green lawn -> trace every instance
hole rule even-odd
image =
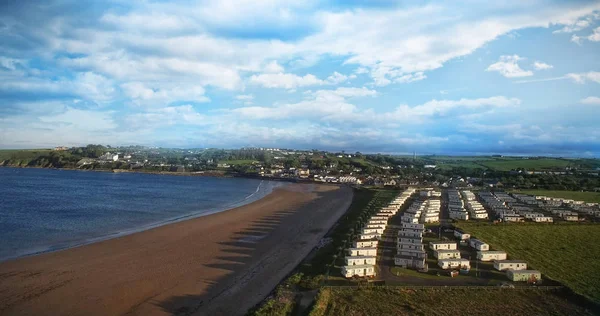
[[[516,159],[508,158],[499,158],[495,160],[481,161],[480,163],[488,167],[488,168],[500,171],[509,171],[513,169],[522,168],[530,170],[542,170],[559,169],[563,169],[568,166],[573,166],[578,163],[575,161],[569,161],[561,159],[547,158]]]
[[[19,160],[30,160],[34,159],[43,154],[47,154],[53,151],[52,149],[28,149],[22,150],[4,149],[0,151],[0,161],[12,159]]]
[[[323,288],[319,294],[310,316],[358,316],[421,315],[563,315],[594,315],[594,312],[589,310],[566,299],[563,293],[557,290],[515,289],[489,289],[485,290],[461,289],[421,289],[415,290],[378,287],[369,288]]]
[[[568,191],[562,191],[540,190],[520,190],[517,192],[527,194],[544,196],[562,198],[577,200],[583,201],[591,203],[595,202],[596,203],[600,203],[600,192],[590,192]]]
[[[600,224],[553,224],[548,225],[530,224],[506,224],[502,225],[487,223],[476,223],[460,222],[455,225],[490,244],[494,248],[506,251],[511,259],[519,259],[526,260],[531,268],[542,271],[542,278],[549,277],[567,286],[577,293],[584,295],[596,302],[600,302],[600,233]]]

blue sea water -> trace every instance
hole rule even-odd
[[[118,236],[193,217],[214,213],[252,202],[265,196],[281,183],[254,179],[197,177],[128,173],[88,172],[69,170],[6,168],[0,168],[0,261],[23,256],[67,248]]]

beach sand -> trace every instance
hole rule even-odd
[[[313,184],[290,184],[253,203],[224,212],[167,225],[137,233],[76,248],[0,263],[0,315],[241,315],[264,298],[310,251],[351,204],[352,189]]]

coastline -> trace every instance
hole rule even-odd
[[[316,184],[292,184],[275,189],[265,197],[251,203],[222,212],[168,224],[140,232],[74,248],[7,261],[0,264],[0,314],[105,315],[109,314],[158,315],[187,314],[240,315],[260,301],[308,254],[322,236],[345,211],[351,201],[352,191],[346,187],[323,186]]]
[[[31,249],[22,251],[20,255],[4,258],[0,258],[0,265],[4,262],[61,251],[84,246],[108,240],[142,232],[159,227],[214,214],[224,212],[256,202],[272,193],[277,188],[285,186],[287,184],[274,182],[263,185],[264,179],[259,184],[256,191],[243,199],[213,209],[209,211],[200,211],[192,213],[180,215],[173,217],[131,228],[113,232],[79,241],[76,241],[61,245],[50,245],[38,248],[40,250],[35,250]]]

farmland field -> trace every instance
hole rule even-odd
[[[552,225],[528,224],[514,224],[496,225],[489,223],[461,223],[455,225],[490,244],[494,248],[506,251],[511,259],[519,259],[526,260],[531,268],[542,271],[542,279],[546,276],[560,282],[577,293],[585,296],[598,303],[600,299],[600,259],[600,225],[594,224],[556,224]]]
[[[488,289],[484,290],[470,289],[421,289],[415,290],[394,288],[373,287],[369,288],[323,288],[319,294],[310,316],[317,316],[331,315],[336,316],[356,316],[363,315],[367,316],[390,315],[593,315],[593,312],[566,299],[559,290],[521,289]]]
[[[540,190],[525,190],[517,192],[527,194],[544,196],[569,199],[578,200],[591,203],[595,202],[596,203],[600,203],[600,192],[589,192],[567,191],[562,191]]]
[[[548,158],[530,159],[512,159],[500,158],[496,160],[481,161],[481,164],[486,166],[491,169],[499,171],[509,171],[513,169],[522,168],[530,170],[543,170],[558,169],[576,165],[576,161],[570,161],[559,159]]]

